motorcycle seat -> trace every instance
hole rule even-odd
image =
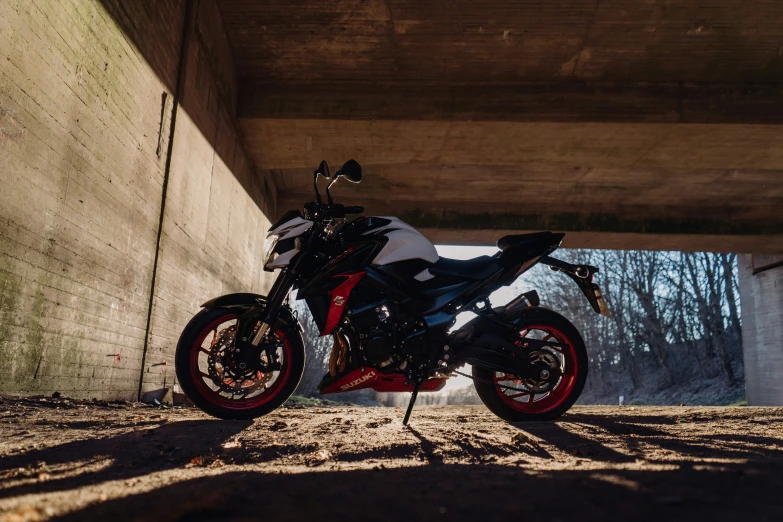
[[[497,247],[502,251],[512,248],[520,248],[537,246],[543,244],[559,244],[562,240],[565,234],[557,233],[547,232],[539,232],[504,236],[497,241]]]
[[[489,256],[482,256],[467,260],[457,260],[440,257],[437,262],[429,268],[430,273],[436,276],[456,277],[464,279],[479,280],[486,279],[502,268],[497,259]]]

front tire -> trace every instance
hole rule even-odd
[[[556,312],[543,308],[536,308],[526,311],[520,326],[520,336],[511,342],[521,342],[528,336],[540,340],[552,340],[563,348],[550,347],[546,350],[541,350],[541,356],[555,364],[559,364],[562,376],[555,385],[547,389],[539,389],[524,382],[515,376],[482,368],[474,365],[473,374],[476,391],[483,403],[496,415],[510,422],[537,421],[545,421],[557,418],[567,411],[576,401],[584,388],[588,371],[588,358],[583,339],[573,324]]]
[[[259,371],[248,373],[238,378],[224,367],[226,359],[223,354],[233,346],[233,336],[241,309],[202,309],[184,329],[177,346],[175,364],[178,381],[185,394],[198,407],[210,415],[224,419],[253,419],[267,414],[279,407],[291,396],[298,385],[303,374],[305,358],[304,342],[300,332],[295,327],[286,331],[278,330],[273,334],[279,343],[277,352],[281,365],[280,370],[265,374]]]

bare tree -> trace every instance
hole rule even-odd
[[[674,393],[679,388],[699,388],[699,384],[720,375],[724,380],[727,393],[741,393],[742,358],[736,256],[731,254],[623,251],[590,251],[570,250],[557,253],[571,262],[586,262],[601,267],[598,279],[613,315],[610,321],[595,315],[585,305],[583,296],[571,282],[557,274],[537,268],[525,277],[527,285],[539,289],[544,305],[562,312],[575,323],[583,334],[590,355],[591,374],[585,394],[591,396]]]

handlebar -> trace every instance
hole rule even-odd
[[[360,214],[364,212],[364,207],[360,206],[345,206],[341,204],[335,204],[327,205],[311,202],[304,206],[309,216],[314,217],[342,218],[350,214]]]
[[[346,215],[351,214],[361,214],[365,211],[363,206],[347,206],[343,208]]]

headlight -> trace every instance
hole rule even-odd
[[[268,264],[271,258],[278,241],[279,236],[274,234],[267,237],[263,248],[262,255],[262,260],[264,266]]]

